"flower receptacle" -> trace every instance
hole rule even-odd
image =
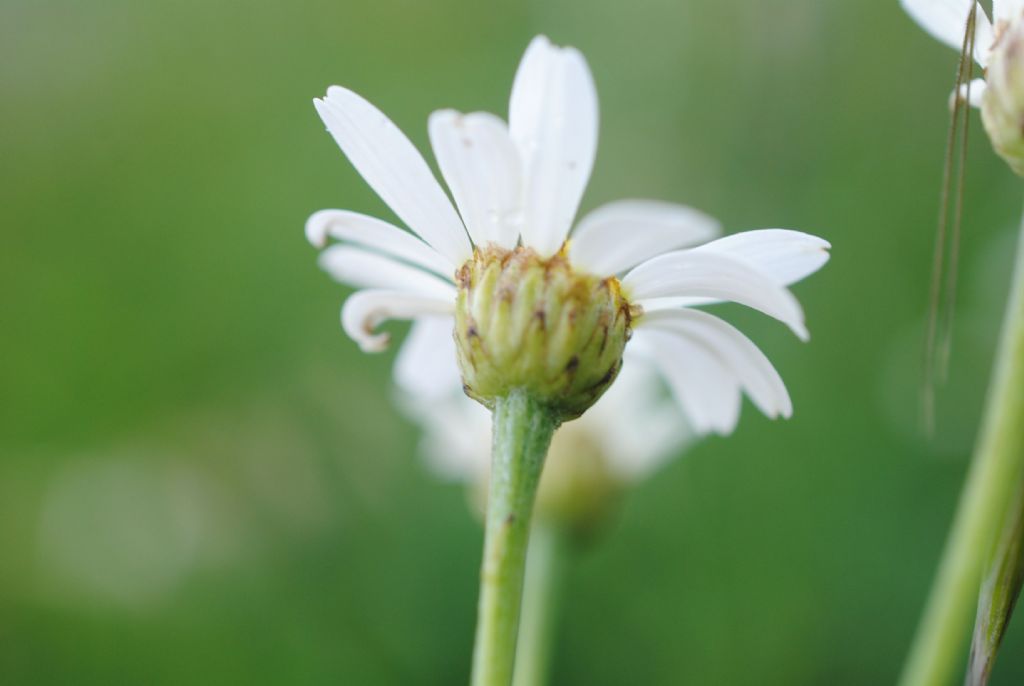
[[[612,383],[621,366],[623,352],[631,331],[630,324],[635,313],[621,293],[617,279],[599,277],[574,271],[562,252],[545,259],[526,246],[508,250],[490,246],[476,251],[473,257],[462,266],[457,275],[458,295],[455,314],[455,336],[465,393],[491,408],[495,399],[519,387],[554,413],[559,421],[575,418],[589,408]]]

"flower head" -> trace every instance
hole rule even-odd
[[[485,404],[511,387],[525,388],[563,420],[580,415],[612,384],[625,352],[654,361],[698,432],[729,433],[735,425],[743,390],[770,417],[790,415],[790,399],[776,371],[754,344],[726,322],[692,307],[730,300],[761,311],[787,324],[800,338],[807,338],[801,307],[786,286],[823,266],[829,243],[808,234],[777,229],[746,232],[717,240],[718,222],[685,206],[651,201],[620,201],[593,210],[570,231],[594,161],[597,139],[597,97],[589,70],[580,52],[537,38],[528,47],[513,83],[508,124],[490,113],[435,112],[429,119],[430,141],[458,213],[413,145],[384,114],[353,92],[334,85],[315,106],[332,135],[361,175],[417,237],[380,220],[338,209],[314,213],[305,226],[309,240],[320,248],[332,239],[320,262],[336,279],[361,289],[347,299],[342,312],[342,327],[367,351],[383,350],[389,339],[375,329],[386,319],[412,319],[414,328],[399,357],[396,373],[401,383],[435,390],[451,386],[451,376],[437,354],[457,346],[462,382],[468,393]]]
[[[917,23],[935,38],[958,50],[962,49],[971,10],[975,10],[974,60],[985,70],[985,78],[974,79],[968,84],[961,85],[954,97],[966,98],[973,107],[980,107],[983,123],[995,150],[1019,175],[1024,175],[1024,0],[993,0],[993,18],[991,22],[982,7],[971,0],[901,0],[902,6]]]
[[[618,373],[634,313],[614,277],[602,278],[576,270],[562,253],[544,260],[532,248],[521,246],[511,251],[490,247],[480,250],[457,274],[459,291],[455,314],[455,336],[465,392],[488,407],[515,387],[526,388],[565,420],[581,415],[609,386]]]

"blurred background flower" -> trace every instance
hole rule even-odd
[[[656,368],[641,358],[626,362],[612,387],[580,418],[566,422],[556,432],[547,455],[536,503],[537,526],[552,526],[586,540],[600,534],[626,488],[655,471],[664,461],[680,454],[698,436],[672,399]],[[467,484],[473,512],[484,520],[491,462],[492,412],[459,391],[416,395],[414,390],[400,388],[398,402],[408,416],[421,426],[423,433],[419,452],[439,477]]]
[[[922,32],[895,3],[740,0],[734,3],[553,0],[520,4],[457,1],[132,3],[7,0],[0,13],[0,681],[13,684],[208,683],[453,684],[468,677],[481,540],[459,487],[439,480],[416,458],[417,430],[394,409],[390,391],[392,355],[362,356],[336,325],[338,288],[318,273],[301,228],[310,211],[337,205],[376,215],[382,206],[325,137],[310,101],[333,82],[367,93],[425,150],[424,113],[443,107],[504,111],[517,57],[537,32],[580,48],[601,80],[601,149],[582,212],[609,197],[644,195],[700,207],[734,230],[770,225],[801,228],[838,246],[830,267],[795,289],[812,322],[813,343],[803,347],[767,318],[735,307],[727,316],[764,349],[786,381],[797,411],[791,422],[770,422],[748,407],[733,437],[703,441],[636,488],[606,543],[569,572],[553,684],[878,684],[895,680],[923,602],[959,491],[998,327],[1008,253],[998,247],[1019,214],[1018,183],[979,135],[973,139],[967,184],[962,300],[950,387],[938,393],[939,432],[933,443],[916,433],[922,327],[955,54]],[[1024,678],[1024,633],[1012,625],[993,684]]]

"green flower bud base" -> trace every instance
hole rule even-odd
[[[563,252],[544,260],[531,249],[522,247],[510,251],[490,246],[479,251],[459,270],[455,338],[466,393],[492,409],[497,398],[507,396],[512,389],[521,389],[552,412],[560,421],[578,417],[601,396],[617,376],[635,312],[621,294],[617,278],[602,278],[574,271]]]

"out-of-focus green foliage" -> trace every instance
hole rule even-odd
[[[536,32],[582,48],[592,65],[602,103],[601,146],[585,209],[618,197],[647,196],[688,203],[722,218],[729,230],[777,226],[816,232],[834,243],[833,263],[797,289],[814,338],[804,346],[763,316],[735,310],[735,319],[768,352],[788,383],[796,408],[794,420],[772,424],[748,406],[734,438],[708,440],[633,491],[605,543],[570,571],[553,681],[559,684],[876,684],[893,682],[909,641],[952,513],[974,433],[1006,287],[1010,244],[1019,209],[1019,185],[976,129],[968,175],[961,280],[952,380],[939,394],[938,434],[929,444],[917,428],[922,326],[954,55],[927,37],[891,2],[823,2],[819,0],[495,2],[168,2],[9,0],[0,6],[0,678],[3,684],[454,684],[468,677],[481,534],[458,487],[438,482],[415,457],[416,433],[392,409],[388,356],[365,357],[340,331],[336,315],[345,292],[318,271],[301,227],[310,212],[331,205],[389,216],[325,133],[309,102],[334,82],[352,87],[382,107],[425,150],[427,113],[442,106],[503,112],[520,52]],[[1011,627],[992,683],[1024,679],[1023,636]]]

